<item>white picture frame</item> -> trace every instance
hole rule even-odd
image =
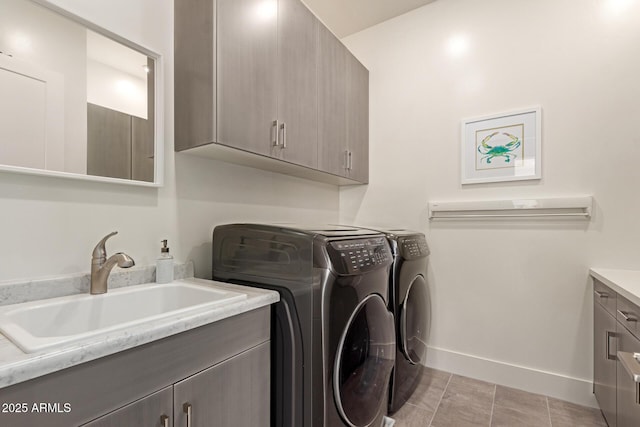
[[[461,184],[470,184],[541,179],[541,106],[535,106],[507,112],[462,120],[461,131]]]

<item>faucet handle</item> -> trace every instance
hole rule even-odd
[[[111,233],[110,233],[100,240],[94,249],[92,255],[92,259],[106,259],[106,250],[105,246],[106,240],[115,235],[119,232],[115,231]]]

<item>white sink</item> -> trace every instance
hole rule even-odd
[[[245,299],[247,294],[182,282],[173,282],[168,284],[145,284],[110,290],[105,294],[97,295],[83,294],[24,303],[0,307],[0,331],[24,351],[28,353],[60,347],[131,327],[208,310],[213,307]]]

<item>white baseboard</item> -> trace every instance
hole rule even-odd
[[[489,382],[534,393],[545,395],[585,406],[599,408],[592,392],[592,384],[591,380],[570,377],[558,374],[510,364],[503,362],[492,360],[439,348],[429,347],[427,353],[426,366],[440,370]]]

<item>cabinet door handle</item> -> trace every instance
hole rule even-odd
[[[349,151],[347,150],[345,150],[344,155],[345,153],[344,162],[345,167],[344,165],[345,170],[348,170],[349,168]]]
[[[607,293],[595,290],[594,293],[600,298],[607,298],[610,296]]]
[[[166,415],[162,415],[160,418],[160,420],[162,427],[170,427],[169,421],[169,417]]]
[[[273,146],[278,146],[278,136],[279,124],[278,120],[274,120],[272,123],[272,142]]]
[[[280,128],[282,132],[282,148],[285,149],[287,148],[286,135],[286,124],[284,121],[280,126]]]
[[[348,151],[348,170],[352,170],[352,152],[350,151]]]
[[[633,317],[630,316],[629,313],[621,311],[622,310],[617,310],[618,313],[623,317],[625,321],[630,322],[637,322],[637,319]]]
[[[611,338],[615,338],[615,333],[610,331],[606,331],[606,358],[609,360],[616,360],[616,356],[615,354],[611,355]]]
[[[192,405],[188,402],[183,404],[183,412],[186,413],[186,427],[191,427],[192,425]]]

